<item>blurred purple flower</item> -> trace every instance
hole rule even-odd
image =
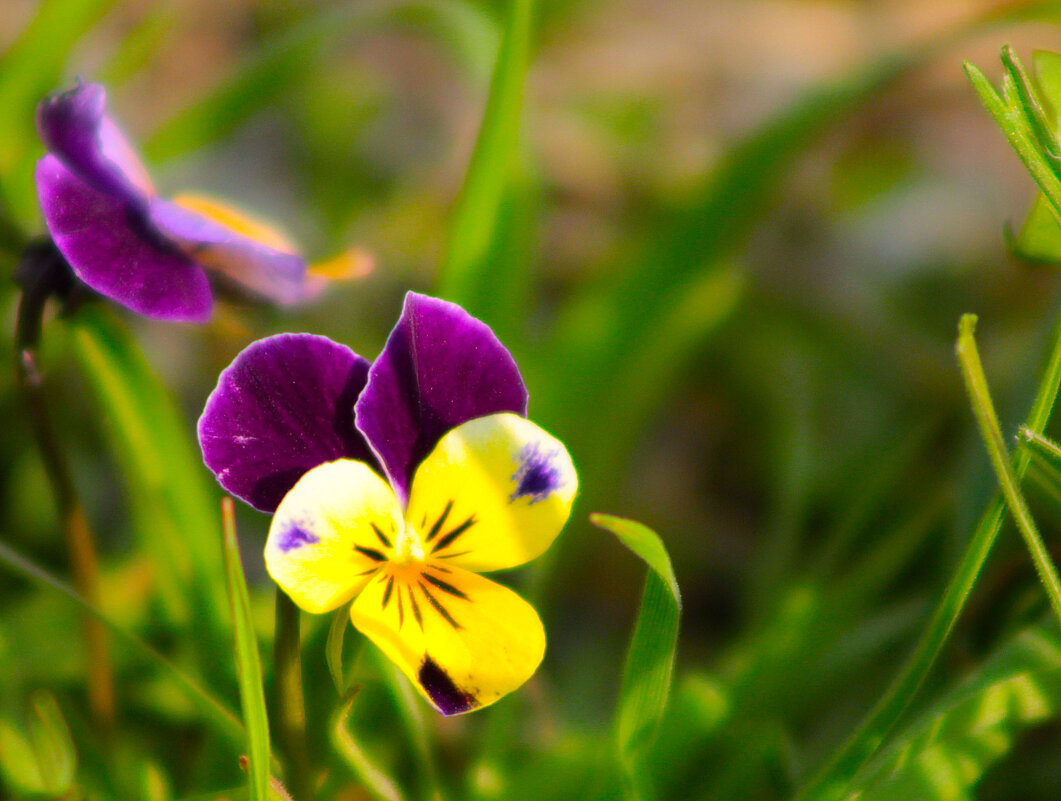
[[[48,97],[37,108],[37,127],[49,152],[37,163],[36,182],[43,214],[53,240],[79,278],[92,289],[145,316],[174,321],[205,321],[212,311],[213,289],[226,289],[268,302],[284,305],[300,302],[318,291],[326,277],[308,272],[306,263],[280,233],[223,204],[193,195],[166,200],[157,196],[146,171],[130,144],[105,112],[105,90],[98,84],[80,83],[71,90]],[[345,278],[363,270],[365,257],[347,254],[347,263],[333,263],[327,268]]]

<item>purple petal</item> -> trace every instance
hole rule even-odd
[[[69,91],[47,97],[39,105],[37,111],[37,125],[39,133],[47,148],[62,161],[64,165],[93,188],[138,207],[144,207],[152,190],[147,173],[132,148],[116,126],[105,114],[105,90],[98,84],[78,84]]]
[[[223,371],[199,421],[198,433],[205,463],[225,489],[261,511],[272,512],[300,477],[315,466],[344,457],[376,464],[368,446],[355,428],[354,404],[366,381],[370,363],[348,348],[321,336],[305,334],[281,334],[251,344]]]
[[[487,325],[476,319],[455,304],[410,292],[406,296],[403,314],[369,373],[368,383],[357,404],[357,425],[381,462],[397,494],[404,502],[416,467],[447,431],[472,419],[504,411],[526,415],[527,393],[515,362]]]
[[[153,224],[165,235],[175,240],[215,277],[261,299],[284,305],[296,303],[306,299],[306,264],[300,256],[278,250],[240,233],[200,213],[166,200],[156,198],[151,202],[149,213]]]
[[[204,271],[195,263],[177,251],[149,228],[137,210],[121,199],[97,190],[71,172],[55,156],[47,155],[38,162],[35,178],[42,210],[53,240],[80,279],[93,289],[140,314],[164,320],[200,322],[211,316],[212,296]]]

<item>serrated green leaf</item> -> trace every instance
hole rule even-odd
[[[1005,646],[983,666],[901,733],[867,768],[858,779],[848,801],[903,801],[914,798],[930,801],[959,801],[996,760],[1011,750],[1019,731],[1061,714],[1061,637],[1055,625],[1039,625],[1031,627]]]
[[[233,502],[229,497],[222,501],[224,557],[234,630],[240,697],[250,756],[248,769],[251,801],[270,801],[270,784],[271,752],[260,657],[251,614],[249,596],[244,576],[235,526]]]
[[[616,722],[616,736],[620,762],[627,780],[627,795],[631,798],[645,798],[649,793],[640,762],[654,740],[667,703],[677,643],[681,598],[669,556],[659,536],[649,528],[637,522],[605,514],[591,514],[591,523],[611,532],[648,566],[640,609],[625,661]]]

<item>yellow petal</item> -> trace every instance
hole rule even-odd
[[[289,238],[275,227],[219,200],[198,194],[184,193],[171,198],[174,204],[203,215],[228,228],[265,246],[284,253],[293,254],[297,252],[295,247]]]
[[[335,609],[356,595],[370,578],[393,556],[393,544],[403,525],[399,504],[387,483],[362,461],[343,459],[317,466],[304,474],[282,500],[272,520],[265,550],[265,562],[269,574],[297,605],[308,612],[321,613]]]
[[[537,557],[549,547],[568,519],[579,480],[565,445],[536,425],[515,414],[505,413],[474,419],[448,432],[421,464],[414,475],[406,519],[419,530],[427,555],[477,572],[515,567]]]
[[[371,580],[350,608],[353,624],[368,637],[404,672],[425,698],[445,715],[459,714],[487,706],[522,685],[536,670],[545,652],[545,634],[535,610],[517,594],[502,585],[455,566],[430,562],[388,565]]]

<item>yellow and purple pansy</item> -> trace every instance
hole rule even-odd
[[[488,327],[455,304],[409,292],[400,319],[374,364],[327,338],[305,334],[282,334],[252,344],[222,373],[199,422],[198,431],[205,462],[225,489],[262,511],[274,513],[264,554],[269,574],[301,609],[322,614],[350,602],[351,621],[407,675],[424,697],[446,716],[485,707],[520,686],[534,673],[544,654],[545,635],[536,611],[514,591],[478,574],[520,566],[546,551],[568,519],[579,481],[564,444],[526,418],[527,393],[514,360]]]
[[[214,290],[225,290],[267,302],[285,305],[300,302],[318,291],[326,277],[312,273],[289,241],[280,232],[222,203],[199,195],[184,195],[168,200],[158,196],[142,163],[121,131],[105,112],[105,90],[98,84],[80,83],[70,90],[45,98],[37,108],[37,128],[48,152],[37,164],[35,178],[42,211],[52,239],[78,277],[91,288],[142,315],[173,321],[205,321],[211,314]],[[355,274],[357,266],[351,266],[339,278]]]

